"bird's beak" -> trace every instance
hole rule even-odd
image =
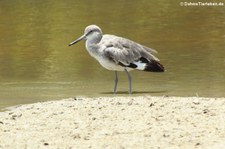
[[[71,46],[76,43],[85,38],[87,36],[85,34],[83,35],[74,41],[69,44],[69,46]]]

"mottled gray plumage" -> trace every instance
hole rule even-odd
[[[103,53],[107,56],[105,57],[109,57],[113,60],[118,64],[119,62],[125,65],[129,65],[135,61],[137,61],[142,57],[143,57],[149,60],[153,60],[160,61],[151,53],[158,53],[154,50],[149,48],[132,41],[131,40],[116,36],[112,35],[106,35],[108,34],[104,35],[99,45],[103,45],[106,47],[103,49]]]
[[[109,35],[107,34],[103,35],[101,30],[98,26],[94,25],[89,25],[91,26],[86,27],[84,33],[81,37],[74,41],[69,44],[69,46],[70,46],[78,42],[83,39],[87,40],[86,41],[86,48],[91,56],[95,58],[104,68],[115,71],[115,76],[116,76],[115,80],[114,93],[116,93],[117,89],[117,81],[118,83],[117,71],[124,71],[127,73],[129,82],[129,93],[131,94],[132,93],[131,86],[131,77],[128,71],[135,69],[146,71],[159,72],[163,72],[164,70],[164,66],[159,63],[159,59],[154,56],[153,53],[157,53],[156,51],[152,49],[125,38],[120,37],[113,35]]]

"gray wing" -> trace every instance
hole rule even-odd
[[[155,57],[152,53],[157,53],[156,51],[152,49],[145,46],[139,44],[128,39],[123,38],[112,35],[104,35],[102,39],[100,44],[103,44],[104,46],[103,53],[111,60],[112,60],[118,64],[118,63],[122,63],[124,65],[129,65],[133,62],[137,61],[142,57],[150,61],[152,60],[159,61],[159,59]]]

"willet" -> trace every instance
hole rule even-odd
[[[68,45],[70,46],[82,40],[82,39],[86,40],[86,48],[90,55],[93,57],[105,68],[112,71],[115,71],[114,94],[116,94],[117,90],[118,76],[116,71],[125,71],[128,77],[129,85],[129,94],[133,93],[132,92],[132,81],[130,76],[129,71],[135,69],[144,71],[155,72],[164,72],[164,68],[162,64],[159,63],[159,59],[155,57],[152,53],[157,53],[156,51],[143,45],[137,43],[128,39],[116,36],[115,35],[103,34],[101,30],[98,26],[94,25],[90,25],[85,28],[83,35]]]

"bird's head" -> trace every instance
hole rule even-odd
[[[101,40],[102,36],[102,32],[100,28],[96,25],[90,25],[86,27],[84,31],[84,34],[80,37],[74,41],[69,44],[69,46],[70,46],[84,39],[85,40],[86,40],[92,43],[97,43]]]

